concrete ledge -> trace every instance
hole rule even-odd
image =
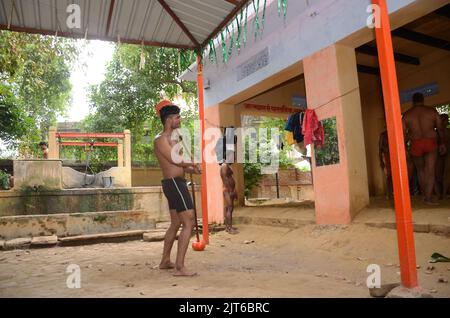
[[[419,223],[415,223],[414,222],[413,227],[414,232],[419,233],[431,233],[441,235],[450,236],[450,225],[424,224]],[[396,223],[394,222],[364,222],[360,224],[363,224],[370,227],[383,228],[392,229],[395,230],[396,228]]]
[[[450,223],[447,225],[429,225],[430,231],[431,233],[444,235],[449,236],[450,236]]]
[[[237,216],[233,218],[233,224],[250,224],[255,225],[274,226],[292,228],[296,228],[301,227],[306,225],[315,224],[315,222],[306,220],[294,219],[279,218],[257,217],[253,217]]]
[[[136,231],[129,231],[106,233],[90,235],[82,235],[70,237],[60,238],[59,241],[59,245],[64,246],[70,246],[83,245],[103,243],[115,243],[128,241],[133,240],[138,240],[142,239],[143,234],[148,231],[142,230],[138,230]]]
[[[6,241],[3,248],[6,250],[14,249],[18,249],[29,248],[30,245],[32,240],[30,237],[26,237],[28,238],[17,238],[10,240]]]
[[[153,242],[164,241],[167,229],[157,229],[153,230],[150,230],[143,234],[143,240],[146,242]],[[176,239],[177,241],[181,230],[181,229],[177,232]]]
[[[31,242],[31,246],[30,247],[38,248],[39,247],[49,247],[54,246],[58,244],[58,237],[54,235],[52,236],[45,236],[33,237]]]
[[[0,217],[0,238],[5,239],[12,239],[20,237],[49,236],[54,235],[61,237],[107,233],[114,232],[119,232],[131,230],[147,230],[155,228],[155,219],[151,218],[147,212],[140,210],[134,211],[122,211],[92,212],[63,214],[41,215],[13,216]]]

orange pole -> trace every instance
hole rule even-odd
[[[388,135],[395,205],[396,215],[397,233],[402,285],[408,288],[413,288],[418,286],[414,240],[413,232],[411,204],[409,191],[404,138],[397,77],[393,49],[390,24],[386,0],[372,0],[372,4],[378,6],[380,15],[381,27],[375,29],[381,75]]]
[[[209,244],[209,236],[208,215],[207,192],[207,186],[206,163],[204,151],[205,149],[205,128],[204,105],[204,93],[203,72],[202,57],[199,53],[197,56],[197,66],[198,72],[197,76],[198,90],[198,96],[199,116],[201,123],[201,154],[202,152],[201,161],[202,172],[201,179],[201,195],[202,203],[203,237],[203,241],[207,244]]]

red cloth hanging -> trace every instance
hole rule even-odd
[[[324,144],[324,131],[323,127],[316,114],[314,110],[307,109],[303,120],[302,133],[304,136],[304,145],[306,146],[313,143],[317,147],[322,147]]]

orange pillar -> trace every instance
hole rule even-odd
[[[402,284],[408,288],[418,287],[415,251],[412,221],[412,214],[410,198],[404,141],[397,77],[393,50],[389,17],[385,0],[372,0],[373,4],[379,6],[380,10],[381,27],[375,29],[382,83],[388,135],[391,164],[396,216],[398,245],[399,253]]]
[[[201,183],[201,197],[202,203],[203,237],[203,241],[207,244],[209,244],[209,237],[208,214],[207,189],[207,183],[206,164],[204,151],[205,149],[205,127],[204,104],[204,96],[203,73],[202,57],[199,53],[197,56],[197,64],[198,72],[197,76],[198,90],[198,97],[199,115],[201,123],[201,146],[202,160],[201,164],[202,168]]]

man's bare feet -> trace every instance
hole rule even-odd
[[[196,276],[197,274],[196,272],[192,272],[188,270],[184,267],[183,268],[174,272],[173,276],[180,277],[189,277]]]
[[[173,269],[175,268],[175,264],[169,261],[170,262],[163,262],[159,265],[159,269],[165,270],[168,269]]]
[[[234,227],[230,228],[227,228],[226,231],[227,233],[232,234],[237,234],[240,232],[236,229],[238,228],[233,228]]]

